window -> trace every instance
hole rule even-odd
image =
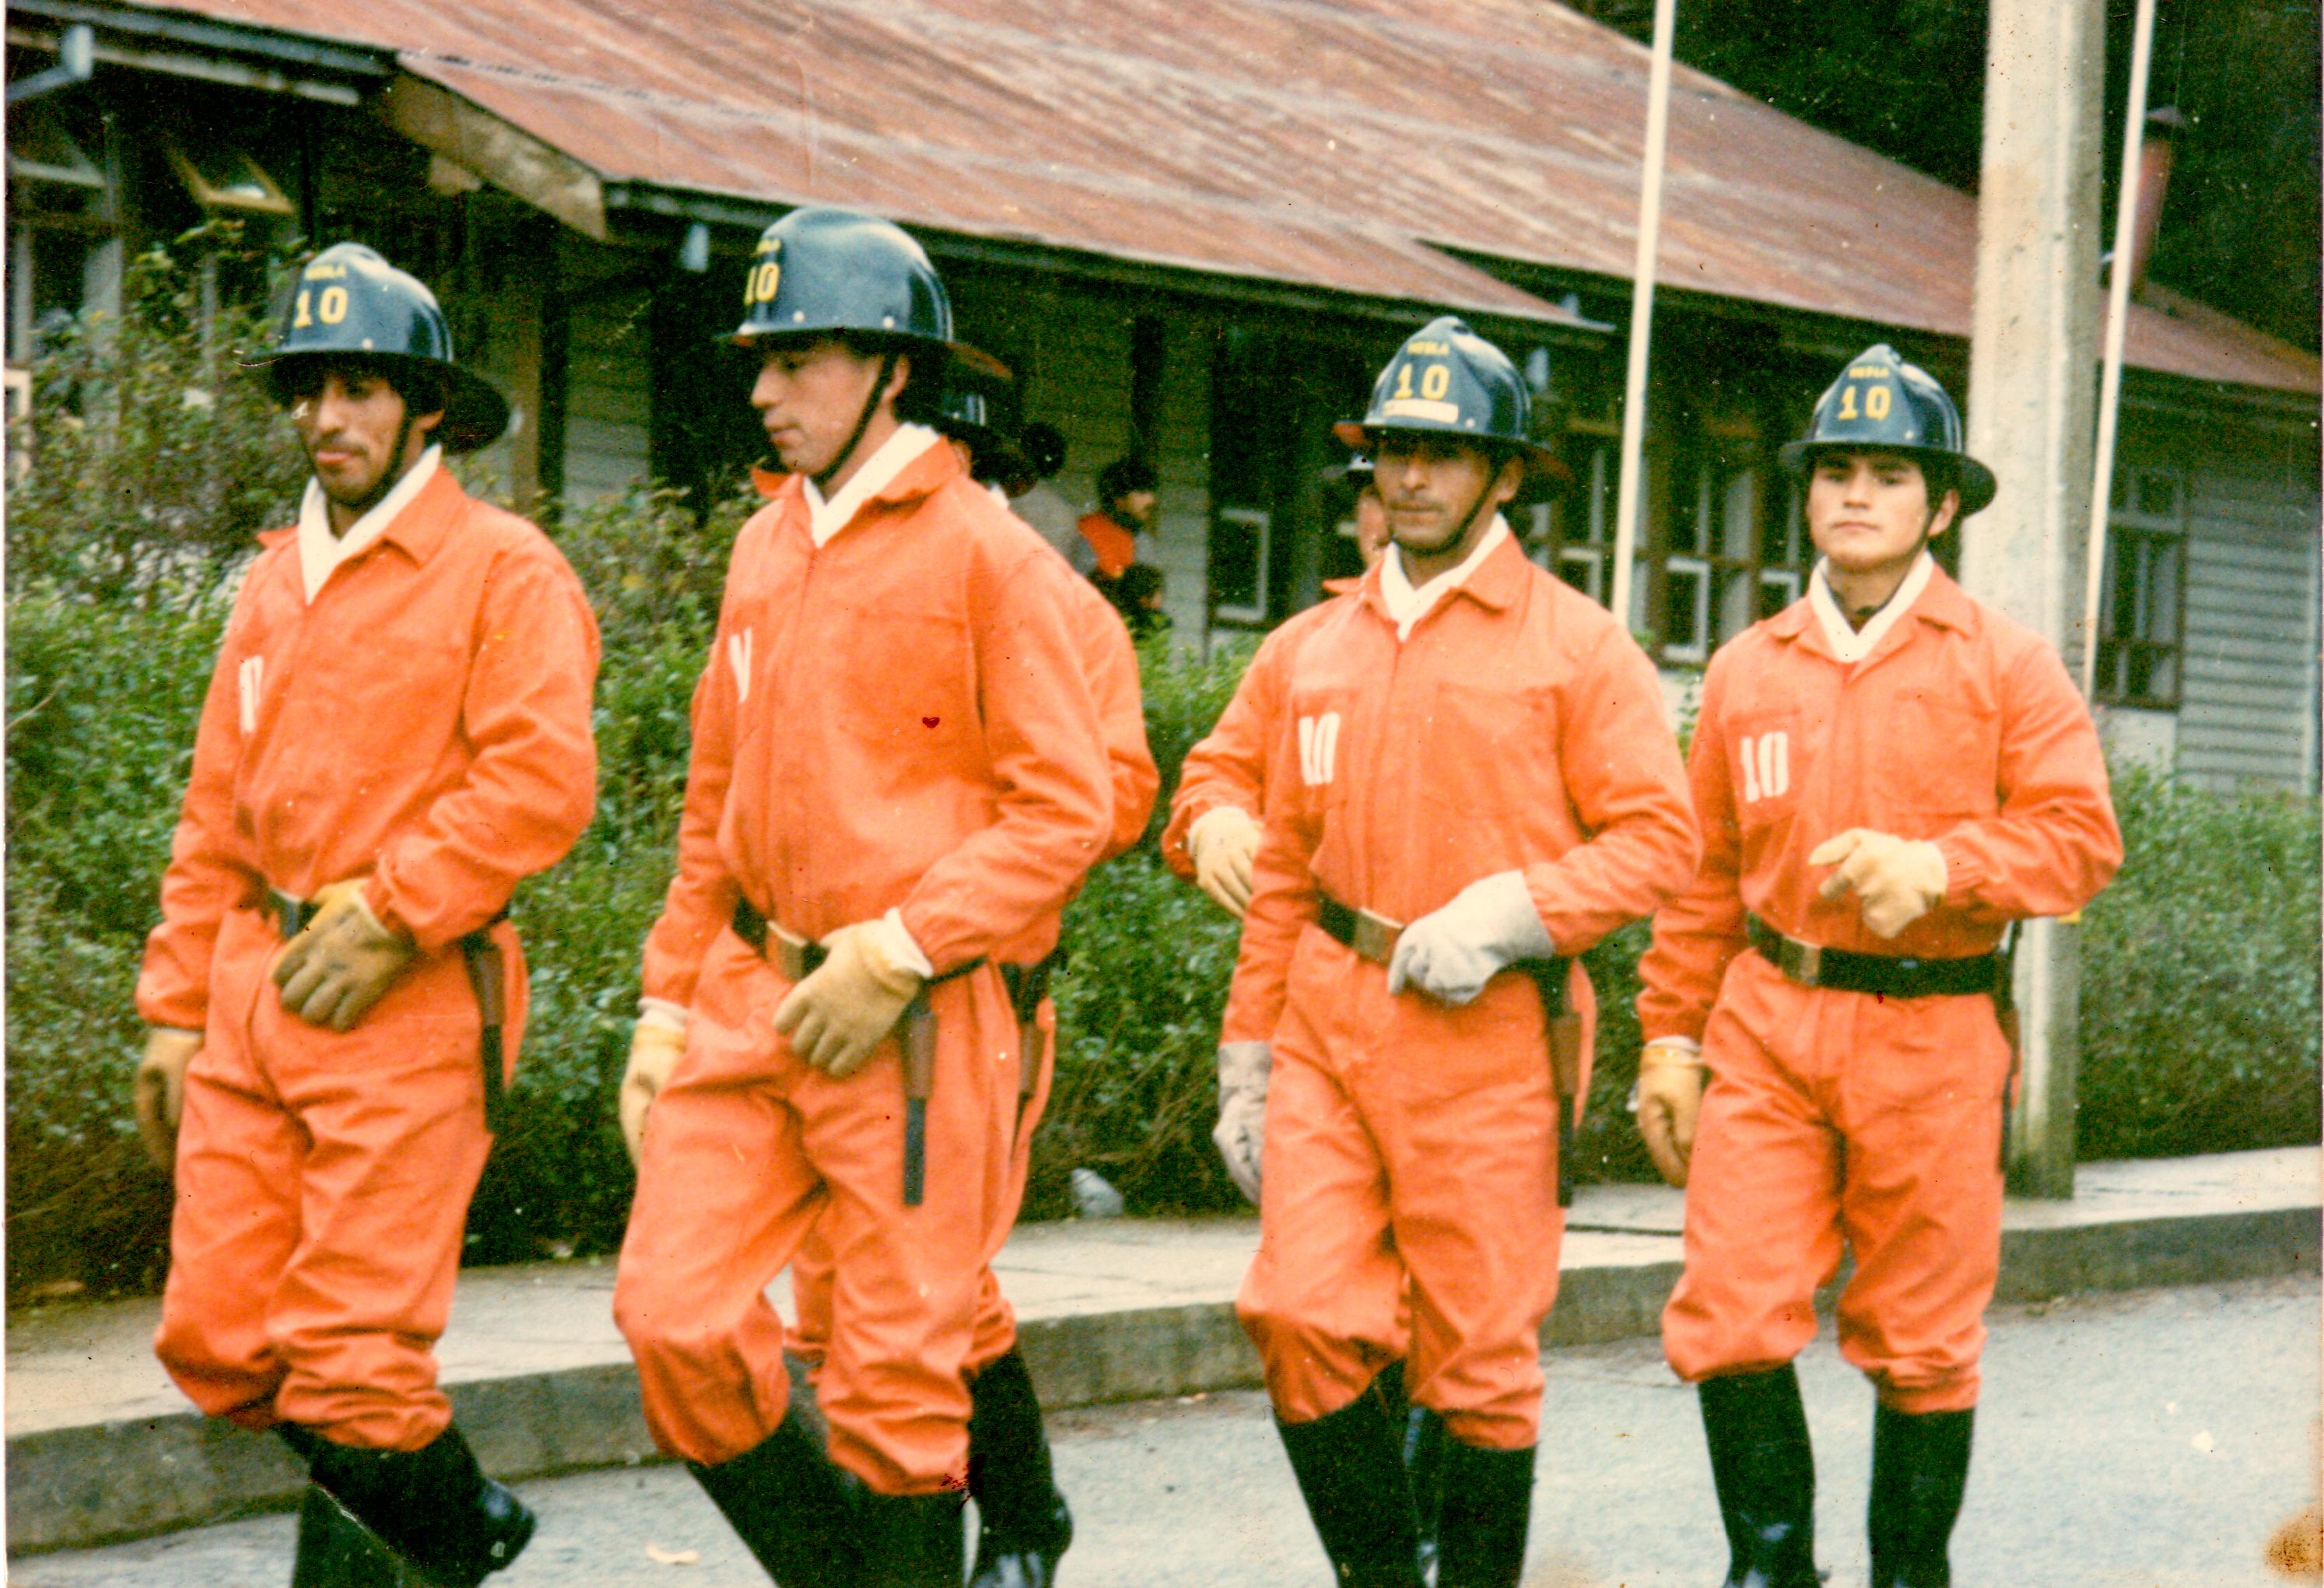
[[[1603,605],[1608,600],[1612,531],[1616,514],[1618,465],[1616,446],[1604,440],[1589,440],[1585,447],[1572,448],[1576,478],[1572,487],[1553,503],[1538,505],[1534,512],[1539,561],[1570,585]]]
[[[1698,460],[1688,497],[1674,503],[1664,554],[1659,625],[1666,660],[1702,664],[1718,646],[1799,598],[1812,558],[1808,554],[1801,500],[1796,488],[1785,492],[1781,522],[1768,510],[1767,470],[1757,456],[1739,458],[1714,454]]]
[[[2180,703],[2183,627],[2187,514],[2185,476],[2176,468],[2130,467],[2117,476],[2110,504],[2106,564],[2101,595],[2096,685],[2098,699],[2111,704],[2172,710]]]

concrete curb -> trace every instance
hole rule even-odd
[[[300,1491],[301,1470],[276,1442],[189,1412],[32,1432],[6,1440],[8,1545],[12,1554],[82,1547],[287,1507]],[[2324,1219],[2311,1205],[2007,1230],[1997,1300],[2030,1302],[2075,1291],[2211,1283],[2319,1269]],[[1019,1342],[1046,1406],[1055,1408],[1254,1387],[1259,1366],[1226,1300],[1045,1318],[1022,1324]],[[624,1362],[450,1384],[455,1408],[487,1469],[507,1479],[659,1461],[643,1423],[634,1371]],[[1652,1334],[1680,1267],[1674,1260],[1567,1269],[1547,1335],[1550,1345],[1576,1345]]]

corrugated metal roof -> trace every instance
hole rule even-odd
[[[1630,40],[1546,0],[182,0],[167,9],[395,50],[407,70],[442,85],[612,180],[779,202],[843,202],[942,229],[1371,295],[1544,318],[1560,310],[1434,247],[1626,280],[1631,271],[1648,59]],[[1720,296],[1965,338],[1969,329],[1976,208],[1973,198],[1683,68],[1675,71],[1659,282]],[[2136,306],[2126,340],[2134,365],[2200,379],[2304,392],[2319,389],[2317,357],[2209,310]]]

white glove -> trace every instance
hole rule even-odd
[[[1189,827],[1185,844],[1198,888],[1239,919],[1245,916],[1252,891],[1253,862],[1262,836],[1261,825],[1241,808],[1222,804],[1205,813]]]
[[[1395,996],[1409,984],[1454,1008],[1471,1002],[1493,975],[1515,961],[1552,956],[1556,952],[1532,900],[1522,872],[1512,869],[1471,883],[1443,907],[1403,928],[1388,970],[1387,988]]]
[[[1861,918],[1868,928],[1881,937],[1894,937],[1941,902],[1948,888],[1948,868],[1941,851],[1932,842],[1908,840],[1870,829],[1851,828],[1824,842],[1809,854],[1810,865],[1836,865],[1838,869],[1820,885],[1820,898],[1830,900],[1852,889],[1858,895]]]
[[[1255,1206],[1260,1198],[1265,1106],[1271,1065],[1271,1045],[1262,1040],[1222,1044],[1219,1050],[1220,1118],[1213,1134],[1231,1178]]]

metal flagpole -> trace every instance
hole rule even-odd
[[[1630,327],[1609,609],[1625,629],[1631,625],[1631,585],[1639,503],[1642,496],[1642,451],[1646,411],[1646,392],[1672,67],[1675,0],[1656,0],[1638,235]]]
[[[2100,615],[2121,381],[2136,221],[2142,200],[2139,178],[2155,8],[2154,0],[2137,0],[2116,218],[2109,282],[2088,545],[2081,681],[2086,698],[2095,698]]]

